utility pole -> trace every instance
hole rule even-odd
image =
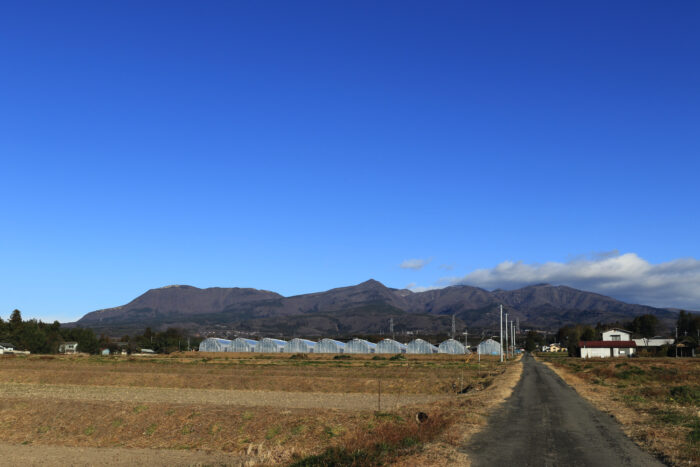
[[[465,348],[469,349],[468,348],[468,333],[466,328],[464,333],[463,333],[465,337]]]
[[[456,332],[456,327],[455,316],[453,313],[452,318],[451,337],[453,339],[454,339]]]
[[[505,316],[505,353],[506,361],[508,358],[508,354],[509,342],[508,333],[509,335],[508,328],[509,324],[508,323],[508,313],[506,313]]]
[[[390,332],[392,336],[392,340],[395,340],[394,325],[393,318],[394,317],[390,318],[389,324],[390,328]]]
[[[516,345],[515,334],[515,325],[512,321],[511,326],[512,324],[512,333],[513,341],[512,354],[514,358],[515,347]]]
[[[503,308],[501,304],[500,306],[500,343],[499,341],[500,347],[500,362],[503,362]]]
[[[675,330],[675,340],[674,344],[675,350],[675,356],[677,359],[678,355],[677,348],[678,342],[677,344],[678,336],[678,328],[676,325]]]

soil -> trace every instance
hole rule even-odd
[[[376,394],[351,393],[347,394],[271,391],[217,390],[217,389],[105,387],[14,383],[0,383],[0,397],[6,399],[11,398],[121,402],[140,403],[201,404],[228,405],[254,407],[276,407],[294,409],[312,409],[317,408],[362,411],[378,410],[378,398]],[[383,397],[381,409],[387,409],[410,405],[431,403],[445,398],[445,396],[406,394],[400,395],[390,394]]]
[[[240,457],[222,453],[151,449],[102,448],[18,445],[0,443],[0,457],[3,465],[42,466],[52,465],[75,466],[92,466],[96,465],[117,466],[136,466],[140,465],[157,466],[195,466],[199,465],[224,466],[241,466],[245,465]]]

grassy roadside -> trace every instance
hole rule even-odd
[[[424,466],[443,466],[447,465],[464,466],[470,465],[467,455],[459,449],[466,445],[472,436],[486,426],[488,414],[508,397],[519,380],[522,372],[522,364],[519,357],[517,360],[498,366],[499,371],[496,377],[488,378],[477,386],[472,386],[469,391],[452,399],[432,404],[429,409],[427,422],[419,424],[414,419],[394,420],[372,429],[355,431],[343,444],[328,449],[321,454],[299,459],[291,465],[297,467],[369,465]]]
[[[627,435],[643,448],[672,465],[697,465],[700,461],[700,359],[653,358],[601,359],[584,360],[565,356],[545,353],[536,355],[538,359],[543,361],[579,393],[601,410],[611,414],[619,421]]]

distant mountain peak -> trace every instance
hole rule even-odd
[[[359,284],[358,285],[358,286],[369,287],[377,287],[381,286],[382,287],[386,287],[382,283],[374,279],[370,279],[368,280],[363,282]]]

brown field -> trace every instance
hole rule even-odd
[[[483,425],[487,409],[510,391],[494,381],[513,380],[518,364],[500,365],[495,359],[483,358],[481,363],[448,355],[412,356],[400,360],[354,355],[348,359],[334,359],[332,355],[276,355],[183,353],[174,355],[149,357],[43,356],[2,356],[0,362],[0,452],[3,446],[48,447],[79,447],[87,449],[110,448],[104,452],[127,460],[134,449],[166,450],[147,462],[174,465],[173,452],[183,465],[192,465],[194,459],[217,464],[284,464],[306,459],[309,466],[331,462],[373,464],[421,458],[421,463],[465,462],[455,448],[462,443],[465,435]],[[429,414],[429,420],[421,425],[414,421],[418,410]]]
[[[619,421],[628,435],[644,448],[662,458],[671,465],[700,465],[700,360],[692,358],[664,358],[582,359],[553,354],[541,353],[536,357],[546,362],[566,381],[601,410],[608,412]]]

